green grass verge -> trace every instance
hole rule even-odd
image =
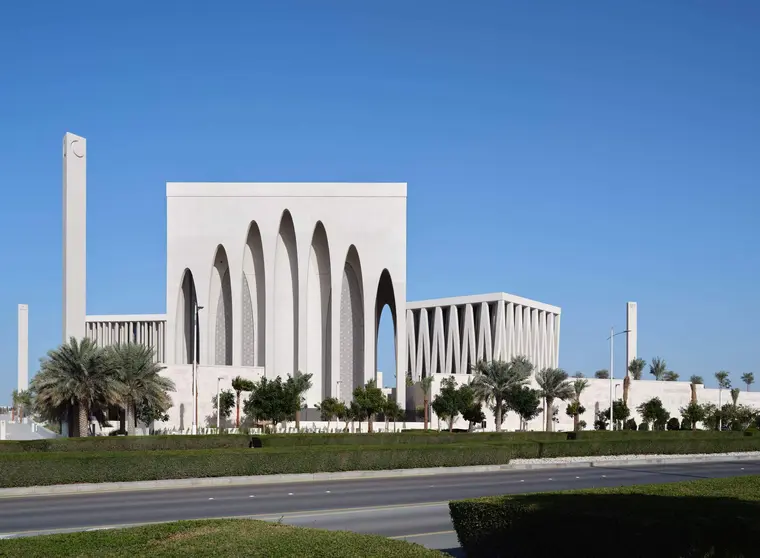
[[[747,558],[760,556],[760,476],[725,478],[666,484],[481,498],[450,502],[450,514],[459,539],[469,558],[551,555],[573,558],[610,555],[616,558],[674,558]]]
[[[114,557],[149,557],[153,558],[227,556],[278,558],[307,557],[340,558],[372,557],[379,558],[443,558],[444,554],[418,545],[377,536],[302,528],[250,520],[211,520],[207,521],[189,521],[145,526],[126,529],[44,536],[0,541],[0,556],[32,558],[65,557],[91,558]]]
[[[420,432],[361,434],[280,434],[258,436],[266,447],[355,446],[446,444],[481,444],[527,442],[559,442],[567,439],[567,433],[526,432],[474,433]],[[66,438],[25,441],[0,441],[0,454],[11,453],[59,452],[124,451],[220,449],[248,448],[251,435],[208,435],[196,436],[174,435],[148,436]],[[742,438],[742,432],[690,431],[644,432],[632,431],[584,431],[578,433],[578,440],[654,440],[730,438]]]

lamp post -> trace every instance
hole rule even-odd
[[[221,377],[217,377],[217,392],[216,396],[217,406],[217,433],[219,433],[220,427],[220,417],[221,413],[220,400],[220,381],[225,378]]]
[[[614,430],[614,413],[613,409],[614,405],[614,337],[631,331],[627,329],[616,334],[613,327],[611,330],[610,336],[608,339],[610,342],[610,414],[610,431]]]
[[[195,435],[197,434],[198,412],[198,385],[197,378],[198,374],[197,370],[198,366],[198,339],[199,335],[198,328],[198,313],[203,307],[198,305],[196,300],[194,300],[193,335],[193,355],[192,378],[193,412],[191,434]]]

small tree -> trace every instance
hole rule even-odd
[[[738,388],[733,388],[730,390],[730,394],[732,399],[733,406],[736,407],[738,402],[738,400],[740,393],[740,389]]]
[[[613,401],[613,412],[615,423],[612,429],[620,429],[625,420],[630,416],[630,411],[627,405],[622,400]],[[602,413],[608,422],[610,419],[610,409],[608,408]]]
[[[553,416],[551,412],[554,401],[558,399],[564,401],[573,397],[575,393],[573,386],[568,380],[568,375],[564,370],[557,368],[544,368],[536,374],[535,379],[541,389],[540,394],[546,401],[546,407],[549,411],[546,417],[546,431],[552,431],[552,420]]]
[[[241,398],[242,392],[251,392],[254,387],[254,382],[237,375],[232,381],[232,388],[235,392],[236,398],[236,427],[240,428],[240,418]]]
[[[607,430],[608,425],[610,420],[601,412],[597,411],[595,414],[594,429],[597,430]]]
[[[587,410],[583,406],[578,400],[574,400],[567,405],[566,409],[566,413],[569,417],[573,418],[574,427],[574,431],[578,432],[580,419],[578,418]]]
[[[649,367],[650,369],[650,373],[654,376],[656,381],[660,381],[663,380],[667,371],[667,366],[665,360],[655,356],[652,360]]]
[[[460,409],[463,419],[468,422],[468,431],[472,431],[475,425],[481,423],[485,420],[485,415],[482,409],[481,403],[475,398],[475,394],[471,386],[465,384],[459,387],[458,392]]]
[[[273,427],[280,423],[285,421],[294,414],[296,397],[295,399],[292,387],[287,387],[279,376],[271,380],[265,377],[260,379],[255,385],[244,405],[244,413],[255,421],[259,418],[271,422]]]
[[[343,405],[337,398],[329,397],[324,399],[321,403],[317,404],[316,407],[320,412],[320,417],[322,420],[327,422],[327,429],[329,433],[331,420],[338,416],[339,405]]]
[[[720,371],[715,373],[715,377],[717,381],[719,389],[719,404],[722,405],[722,390],[731,388],[731,382],[729,376],[729,372],[725,371]],[[722,417],[718,413],[718,430],[722,430]]]
[[[644,422],[654,424],[654,429],[664,430],[667,422],[670,417],[669,413],[664,407],[661,401],[657,396],[643,403],[637,407],[637,410],[641,416]]]
[[[667,421],[666,426],[668,431],[675,431],[679,430],[680,426],[679,420],[675,417],[672,417]]]
[[[646,361],[641,358],[638,358],[631,360],[628,367],[628,371],[634,380],[640,380],[642,376],[643,371],[646,365]]]
[[[754,382],[754,374],[750,372],[746,373],[745,373],[741,376],[741,380],[746,386],[746,388],[748,392],[750,391],[750,387]]]
[[[625,420],[624,429],[627,430],[636,431],[637,429],[637,424],[635,420],[636,419],[631,418],[626,421]]]
[[[507,408],[513,410],[520,418],[521,422],[520,429],[524,431],[527,427],[527,423],[537,417],[542,412],[540,391],[524,386],[512,388],[508,394],[505,404]]]
[[[305,404],[305,395],[312,386],[312,374],[303,374],[299,372],[295,377],[288,377],[285,383],[285,389],[288,397],[291,410],[289,415],[294,417],[296,429],[300,431],[300,410]]]
[[[429,427],[429,417],[430,397],[431,389],[433,381],[433,376],[427,376],[419,382],[421,389],[423,393],[423,410],[424,426],[424,430],[427,431]]]
[[[697,403],[696,401],[691,401],[688,405],[679,409],[679,411],[683,419],[688,422],[692,430],[696,430],[698,422],[704,421],[706,417],[707,411],[706,407]]]
[[[386,431],[388,431],[389,425],[389,421],[393,419],[394,425],[394,432],[395,430],[397,417],[401,414],[401,409],[394,397],[387,397],[382,411],[385,418],[386,427]]]
[[[597,370],[594,374],[594,377],[598,379],[609,379],[609,371],[606,369],[599,369],[601,370]]]
[[[219,405],[222,409],[217,409],[217,398],[215,394],[212,398],[212,407],[221,420],[220,423],[223,424],[229,419],[236,402],[236,397],[232,390],[226,389],[219,392]]]
[[[449,377],[441,382],[441,391],[434,397],[432,407],[438,417],[448,423],[450,432],[454,430],[454,423],[462,407],[460,395],[457,389],[457,381],[453,378]]]
[[[503,420],[503,412],[506,406],[505,400],[512,389],[523,386],[528,380],[533,370],[533,366],[527,358],[518,356],[508,362],[496,360],[492,361],[479,361],[472,369],[474,375],[471,386],[475,394],[475,398],[488,404],[494,411],[496,430],[500,432]]]
[[[346,432],[348,431],[348,425],[351,419],[349,409],[344,402],[339,401],[335,407],[335,415],[339,420],[344,421],[344,426],[343,431]]]
[[[372,421],[375,415],[383,410],[387,399],[380,388],[376,387],[376,382],[373,378],[363,386],[356,387],[353,392],[354,400],[359,411],[355,420],[367,420],[368,424],[368,433],[372,433]]]

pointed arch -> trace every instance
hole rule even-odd
[[[196,345],[199,338],[196,325],[195,336],[193,331],[194,317],[194,311],[197,301],[197,297],[194,279],[191,270],[186,268],[183,273],[178,294],[178,300],[176,308],[175,331],[175,362],[178,364],[189,364],[193,362],[193,338],[196,338]]]
[[[393,285],[392,277],[387,269],[383,269],[379,278],[375,300],[375,373],[378,369],[377,354],[378,356],[378,343],[381,317],[384,307],[388,305],[391,315],[393,330],[393,338],[394,342],[393,346],[395,369],[394,373],[397,379],[402,372],[400,364],[397,361],[397,349],[399,341],[397,327],[397,311],[395,293]]]
[[[330,302],[331,286],[331,265],[329,245],[326,231],[322,222],[318,221],[315,226],[310,246],[307,279],[306,319],[307,323],[307,359],[305,372],[312,374],[312,386],[307,402],[310,407],[330,396],[331,378],[331,322]]]
[[[358,252],[355,246],[351,245],[347,253],[344,266],[341,286],[340,319],[340,398],[346,401],[351,399],[354,387],[364,384],[364,316],[363,295],[364,291],[361,265]]]
[[[286,208],[283,212],[280,222],[275,252],[274,285],[274,306],[277,310],[274,314],[274,357],[273,361],[274,375],[284,378],[290,375],[295,376],[297,372],[298,356],[298,291],[299,287],[297,245],[294,224],[290,213]]]
[[[220,244],[215,251],[211,274],[209,297],[209,338],[213,344],[210,355],[210,362],[216,365],[232,365],[233,345],[232,320],[232,301],[229,262],[225,248]]]
[[[266,291],[263,247],[260,230],[256,222],[252,221],[249,226],[243,257],[241,316],[242,320],[241,343],[242,366],[265,366],[266,328]]]

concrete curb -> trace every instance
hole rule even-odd
[[[424,468],[371,471],[358,471],[294,474],[176,479],[148,481],[74,484],[7,488],[0,489],[0,498],[20,497],[24,496],[61,495],[189,488],[281,484],[304,482],[431,476],[445,474],[468,474],[504,471],[581,468],[595,467],[607,468],[633,466],[758,460],[757,455],[734,455],[732,456],[708,456],[640,459],[605,461],[591,459],[580,461],[555,463],[543,462],[497,465]]]

